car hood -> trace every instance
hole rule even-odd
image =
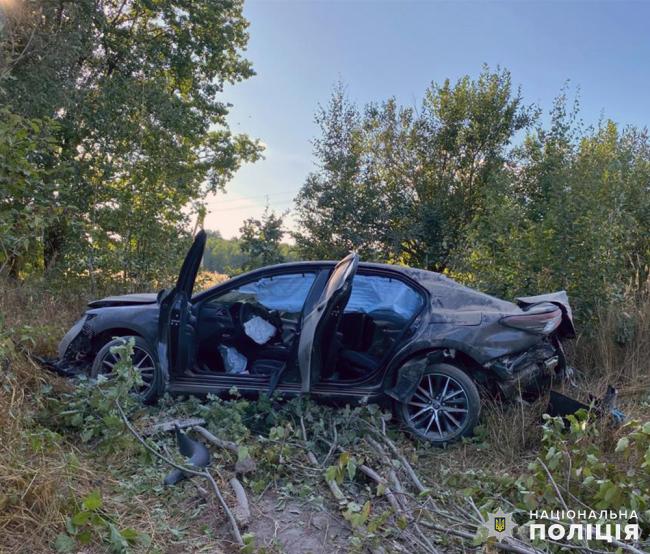
[[[131,294],[111,296],[89,302],[88,305],[89,308],[95,308],[119,306],[125,306],[149,304],[157,303],[157,293],[136,293],[135,294]]]

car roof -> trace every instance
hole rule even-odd
[[[315,270],[320,270],[334,267],[339,262],[334,260],[319,260],[317,261],[296,261],[264,266],[230,278],[227,282],[231,282],[233,280],[247,280],[266,273],[270,271],[278,271],[280,272],[292,270],[304,271]],[[440,274],[424,270],[395,265],[370,262],[359,262],[359,269],[364,269],[389,271],[403,275],[417,281],[426,275],[433,277]],[[209,295],[226,283],[224,282],[203,291],[196,293],[193,297],[195,300],[199,300]]]
[[[298,261],[288,262],[266,266],[250,271],[245,275],[253,274],[257,272],[272,270],[297,269],[322,269],[332,267],[337,264],[340,260],[319,260],[315,261]],[[406,266],[360,261],[359,268],[372,269],[380,269],[403,273],[407,271],[411,271],[424,272],[425,270],[410,268]],[[425,273],[433,273],[427,271]]]

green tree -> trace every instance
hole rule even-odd
[[[49,168],[68,168],[68,178],[53,178],[49,203],[54,217],[44,232],[42,253],[45,267],[57,266],[62,270],[92,275],[100,269],[107,276],[121,275],[126,282],[148,282],[172,274],[188,238],[188,221],[199,213],[206,194],[222,189],[243,162],[257,159],[261,147],[244,135],[232,135],[227,123],[228,105],[219,98],[224,87],[254,75],[249,62],[240,55],[248,39],[241,0],[41,0],[7,4],[0,47],[2,55],[0,90],[3,103],[19,115],[32,118],[52,117],[58,124],[56,138],[59,149]]]
[[[0,112],[0,274],[4,271],[13,277],[18,277],[21,270],[30,263],[40,262],[29,254],[41,248],[44,231],[48,226],[53,218],[48,204],[52,194],[51,183],[46,166],[46,160],[55,154],[56,145],[52,136],[53,127],[51,122],[42,120],[25,118],[13,113],[4,108]]]
[[[318,170],[308,178],[297,199],[297,211],[300,228],[295,241],[306,256],[340,256],[345,250],[358,249],[366,258],[397,261],[441,271],[448,268],[452,254],[464,246],[467,227],[481,207],[487,191],[503,170],[509,146],[515,135],[534,121],[535,111],[524,106],[519,92],[513,91],[510,74],[505,69],[492,72],[486,67],[475,81],[465,76],[453,85],[448,81],[440,85],[432,84],[427,90],[420,110],[399,107],[394,99],[366,106],[362,114],[346,99],[341,87],[337,87],[327,108],[319,111],[317,118],[323,135],[314,142]]]
[[[648,186],[650,179],[650,143],[646,132],[631,128],[621,129],[607,119],[594,128],[583,129],[580,125],[578,108],[568,109],[565,95],[556,100],[548,129],[540,124],[514,152],[512,169],[487,200],[484,211],[473,220],[468,236],[471,247],[457,257],[456,264],[481,288],[506,296],[550,290],[567,289],[571,295],[573,304],[582,318],[588,319],[597,307],[620,296],[633,279],[647,275],[650,258],[650,198]]]
[[[219,232],[213,231],[208,231],[206,247],[203,260],[203,265],[207,270],[229,275],[238,272],[243,267],[247,260],[247,256],[241,251],[240,240],[236,238],[228,239],[224,239]]]
[[[241,237],[239,242],[241,251],[248,256],[248,260],[244,263],[245,270],[283,262],[286,260],[282,253],[281,242],[285,232],[283,228],[283,216],[274,214],[267,205],[261,219],[248,218],[240,229]]]
[[[379,238],[383,235],[382,222],[385,212],[376,182],[368,172],[363,159],[365,152],[363,118],[358,109],[346,98],[343,85],[339,83],[326,107],[320,107],[315,118],[322,135],[314,141],[314,153],[318,170],[308,176],[296,199],[296,211],[300,229],[294,235],[298,249],[303,256],[314,259],[339,259],[355,248],[367,259],[381,258],[384,250]]]
[[[564,92],[558,97],[547,121],[540,118],[538,108],[525,106],[519,91],[513,90],[509,72],[484,70],[475,81],[466,76],[454,84],[431,85],[419,110],[400,107],[394,99],[359,109],[347,100],[340,86],[336,88],[329,105],[316,114],[322,135],[315,141],[316,171],[308,177],[297,199],[298,231],[295,236],[301,254],[310,257],[339,257],[351,249],[358,249],[363,258],[396,262],[450,273],[462,281],[503,297],[568,289],[579,320],[588,321],[600,306],[620,298],[628,287],[647,279],[650,263],[650,141],[647,130],[619,126],[608,119],[586,129],[581,123],[578,102],[571,107]]]

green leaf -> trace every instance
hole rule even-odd
[[[78,527],[85,525],[88,521],[90,517],[91,513],[88,511],[81,511],[73,515],[71,520],[74,525]]]
[[[121,536],[125,539],[130,542],[136,541],[139,538],[140,534],[134,529],[129,527],[121,530]]]
[[[326,469],[325,474],[325,479],[328,481],[336,480],[338,475],[338,468],[335,466],[330,466]]]
[[[240,446],[238,449],[238,461],[241,462],[251,457],[248,448],[244,446]]]
[[[101,496],[99,490],[95,490],[85,497],[82,503],[84,510],[95,511],[102,507],[102,501]]]
[[[68,553],[76,551],[76,541],[66,533],[60,533],[56,538],[54,543],[54,547],[57,552],[64,553]]]
[[[92,540],[92,531],[89,529],[85,529],[76,536],[79,543],[82,544],[89,544]]]
[[[120,553],[126,551],[128,547],[128,542],[124,539],[122,535],[119,531],[113,524],[109,524],[109,540],[112,552],[118,552]]]
[[[356,472],[357,466],[357,465],[356,461],[354,457],[350,457],[350,458],[347,463],[347,471],[349,479],[352,480],[354,477]]]
[[[629,444],[629,438],[627,437],[622,437],[618,442],[616,447],[615,452],[622,452],[626,450],[628,448]]]
[[[90,441],[93,438],[94,434],[94,430],[92,427],[88,427],[80,434],[82,442],[86,443]]]
[[[248,533],[242,534],[242,539],[244,544],[239,551],[243,554],[252,554],[255,550],[255,537],[254,533]]]

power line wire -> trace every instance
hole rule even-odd
[[[215,213],[234,212],[246,210],[251,210],[255,207],[248,205],[244,206],[237,206],[224,208],[210,209],[209,212],[211,213]],[[268,204],[269,209],[275,209],[286,208],[294,204],[293,203],[293,200],[272,204]]]
[[[293,194],[297,193],[301,189],[293,189],[295,190],[290,190],[273,193],[264,194],[249,196],[244,196],[236,198],[232,198],[223,200],[219,200],[219,197],[214,198],[222,204],[227,203],[239,202],[252,199],[268,197],[284,195],[289,194]]]

